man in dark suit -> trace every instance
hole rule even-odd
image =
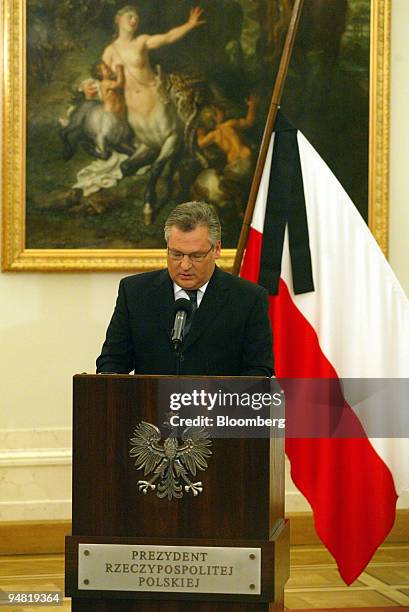
[[[221,252],[221,232],[219,219],[211,206],[198,202],[190,202],[178,206],[172,211],[165,224],[165,237],[167,244],[167,269],[135,275],[122,279],[115,308],[101,353],[97,360],[97,372],[149,374],[176,374],[178,359],[170,337],[174,321],[174,301],[180,297],[192,300],[193,310],[187,321],[188,330],[182,344],[181,373],[193,375],[230,375],[269,376],[273,375],[272,340],[268,312],[268,298],[265,289],[255,284],[224,272],[214,264]]]

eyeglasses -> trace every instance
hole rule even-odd
[[[172,249],[168,248],[167,251],[170,258],[175,261],[182,261],[185,256],[192,262],[199,262],[203,261],[214,247],[212,245],[206,253],[200,252],[196,252],[188,254]]]

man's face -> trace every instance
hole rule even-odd
[[[168,244],[167,267],[172,280],[184,289],[190,290],[194,290],[199,288],[207,282],[212,276],[215,266],[215,260],[220,256],[221,244],[219,240],[213,249],[209,250],[211,245],[207,226],[200,225],[190,232],[184,232],[174,226],[171,227],[168,240]],[[208,253],[200,262],[185,256],[194,254],[199,255]],[[176,255],[182,253],[186,255],[180,259],[175,259]]]

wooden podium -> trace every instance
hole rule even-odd
[[[132,433],[141,421],[158,425],[157,405],[159,388],[164,379],[167,385],[173,381],[171,376],[77,375],[74,379],[73,448],[73,508],[72,535],[66,538],[66,595],[72,598],[72,612],[183,612],[263,612],[283,609],[284,586],[289,574],[289,525],[284,520],[284,437],[258,438],[213,439],[207,469],[196,474],[203,484],[203,492],[195,496],[187,493],[180,499],[159,498],[153,490],[144,495],[138,488],[138,479],[143,478],[143,472],[136,469],[130,451]],[[102,590],[83,589],[78,581],[79,544],[111,544],[208,547],[259,548],[261,555],[261,588],[259,594],[190,593]],[[253,379],[265,383],[268,390],[269,379]]]

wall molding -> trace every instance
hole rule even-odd
[[[72,454],[71,448],[72,432],[69,428],[45,428],[36,430],[30,429],[8,430],[0,429],[0,478],[1,482],[0,495],[0,522],[13,521],[33,521],[39,524],[52,523],[52,521],[68,521],[71,515],[71,476]],[[318,543],[313,525],[310,505],[291,480],[289,460],[286,459],[285,507],[288,515],[293,517],[292,536],[296,542]],[[409,509],[409,489],[401,495],[398,501],[398,510]]]
[[[72,428],[27,428],[25,429],[0,429],[0,449],[4,451],[6,449],[10,450],[27,449],[58,448],[70,448],[72,439]]]
[[[72,453],[71,448],[32,448],[30,449],[14,449],[0,450],[0,468],[38,466],[71,465],[72,461]]]
[[[41,523],[58,520],[68,520],[71,515],[71,475],[72,453],[71,448],[72,430],[67,428],[28,429],[0,430],[0,522],[11,521],[34,521]]]

